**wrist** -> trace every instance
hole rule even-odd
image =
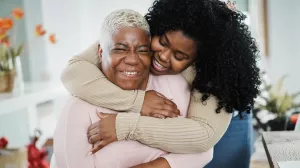
[[[130,136],[130,133],[134,134],[134,132],[132,132],[135,128],[140,116],[139,114],[131,113],[121,113],[116,116],[116,130],[117,138],[119,141],[122,140],[134,140],[133,137]]]

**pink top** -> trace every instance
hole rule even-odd
[[[93,123],[100,121],[96,113],[97,110],[106,113],[115,113],[117,112],[105,108],[97,107],[77,98],[72,97],[65,106],[58,121],[54,136],[54,152],[57,168],[126,168],[151,161],[159,157],[164,157],[169,163],[172,168],[183,168],[181,167],[196,168],[203,167],[212,160],[213,154],[213,148],[206,152],[195,154],[173,154],[154,148],[149,147],[136,141],[118,141],[108,145],[93,155],[89,156],[87,155],[89,150],[92,149],[92,145],[88,143],[87,134],[88,127]],[[182,117],[186,117],[190,98],[190,93],[188,85],[181,75],[170,75],[158,76],[150,75],[146,91],[147,90],[154,90],[164,95],[175,103],[179,108]]]

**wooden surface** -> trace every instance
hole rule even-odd
[[[276,163],[279,161],[300,161],[300,132],[292,131],[284,131],[282,132],[264,132],[263,135],[263,143],[268,159],[271,168],[279,168],[278,164]]]

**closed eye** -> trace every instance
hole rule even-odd
[[[138,52],[138,54],[149,56],[147,55],[151,55],[151,52],[148,50],[140,50],[136,51]]]
[[[149,50],[138,50],[138,52],[149,52]]]
[[[159,40],[160,45],[164,47],[167,47],[168,46],[166,42],[161,38],[163,37],[160,37]]]
[[[122,51],[126,51],[126,49],[122,48],[115,48],[112,50]]]
[[[176,52],[173,54],[176,60],[181,61],[185,59],[187,59],[187,57],[183,54]]]

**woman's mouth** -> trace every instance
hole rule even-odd
[[[152,64],[153,68],[158,71],[163,72],[161,71],[165,71],[169,68],[167,68],[162,65],[155,59],[153,59]]]
[[[139,72],[137,71],[121,71],[121,73],[125,76],[129,78],[135,78],[139,76]]]

